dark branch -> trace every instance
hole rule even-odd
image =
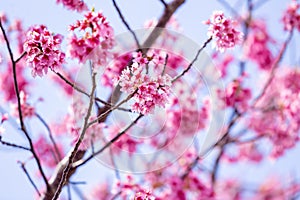
[[[115,0],[111,0],[113,1],[113,4],[119,15],[119,16],[121,19],[124,25],[125,25],[128,30],[132,35],[139,50],[140,48],[141,50],[141,47],[138,39],[135,33],[131,28],[125,19],[125,18],[117,4]]]
[[[0,134],[0,140],[1,144],[15,148],[24,149],[22,150],[30,151],[31,153],[31,149],[23,146],[8,142],[2,140],[2,136]]]
[[[0,20],[0,27],[5,40],[6,44],[10,57],[11,63],[12,63],[13,77],[14,87],[16,94],[18,106],[19,119],[20,121],[21,129],[25,135],[29,143],[32,154],[37,164],[39,170],[47,188],[49,188],[49,184],[45,174],[42,168],[41,163],[34,149],[33,143],[31,138],[28,133],[23,120],[23,116],[21,108],[21,102],[20,98],[18,82],[17,80],[16,63],[14,60],[14,58],[11,47],[10,48],[10,43],[7,37],[6,33],[2,24],[1,19]]]

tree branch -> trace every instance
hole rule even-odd
[[[37,164],[39,170],[47,188],[49,188],[49,184],[45,174],[42,168],[41,163],[35,151],[32,140],[28,133],[23,120],[23,116],[21,108],[21,103],[19,89],[17,78],[16,67],[16,61],[14,61],[14,58],[12,50],[10,46],[10,44],[3,26],[2,23],[1,18],[0,21],[0,28],[4,37],[9,54],[12,65],[13,75],[13,79],[14,87],[16,94],[18,107],[18,111],[21,128],[21,129],[25,135],[29,143],[31,152]]]
[[[86,131],[88,128],[88,122],[91,115],[93,104],[94,99],[93,96],[96,89],[96,73],[93,73],[92,78],[93,85],[92,88],[90,95],[90,99],[87,113],[84,120],[84,125],[83,125],[81,133],[69,158],[68,161],[68,163],[63,171],[63,173],[58,186],[56,190],[52,199],[53,200],[59,199],[58,198],[61,192],[62,188],[65,184],[67,182],[67,178],[69,174],[70,169],[74,161],[74,159],[81,144],[84,138]]]
[[[17,148],[29,151],[31,152],[31,149],[23,146],[8,142],[2,140],[2,136],[0,134],[0,142],[1,144],[15,148]]]

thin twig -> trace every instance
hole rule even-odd
[[[19,162],[22,169],[26,175],[31,184],[34,188],[39,196],[41,196],[41,194],[38,189],[34,182],[30,176],[26,168],[25,169],[25,164],[24,163],[19,161],[18,164]]]
[[[219,3],[223,5],[223,7],[230,11],[233,15],[239,18],[241,18],[239,15],[239,13],[225,0],[217,0]]]
[[[55,71],[53,71],[54,73],[66,83],[72,87],[74,89],[82,94],[83,94],[89,98],[90,98],[90,95],[85,91],[78,86],[76,84],[69,80],[60,73]],[[113,105],[97,97],[95,97],[94,100],[103,104],[109,107],[112,107]],[[132,112],[131,109],[123,108],[121,107],[119,107],[116,109],[128,112]]]
[[[92,76],[92,80],[93,84],[92,89],[90,95],[91,98],[90,99],[88,108],[87,113],[85,117],[83,126],[79,137],[69,158],[68,163],[64,170],[59,184],[52,199],[52,200],[56,200],[59,196],[61,192],[62,188],[65,184],[67,180],[67,177],[74,161],[74,157],[75,157],[80,146],[84,138],[86,131],[88,128],[88,122],[91,115],[94,100],[93,96],[96,89],[96,74],[95,72]]]
[[[163,7],[168,8],[168,4],[163,0],[158,0],[165,6]]]
[[[214,188],[216,181],[216,179],[219,167],[220,162],[223,155],[224,155],[224,150],[225,146],[224,144],[221,148],[220,152],[218,153],[220,154],[218,154],[213,166],[213,170],[211,174],[212,189],[213,188]]]
[[[10,46],[10,44],[3,26],[2,23],[1,18],[0,21],[0,28],[4,37],[9,54],[12,65],[13,75],[14,87],[16,94],[18,107],[18,111],[21,128],[21,129],[25,135],[29,143],[32,154],[37,164],[39,171],[41,174],[42,178],[45,183],[46,187],[49,188],[49,184],[46,176],[41,165],[41,163],[35,151],[32,140],[28,133],[23,120],[23,116],[21,108],[21,103],[19,89],[17,78],[16,65],[16,61],[15,63],[14,58],[12,50]]]
[[[132,35],[139,50],[140,48],[141,50],[141,47],[138,39],[135,33],[131,28],[125,19],[125,18],[117,4],[115,0],[111,0],[113,1],[113,4],[119,15],[119,16],[121,19],[124,25],[125,25],[128,30]]]
[[[62,155],[61,155],[57,145],[54,139],[52,132],[50,128],[44,119],[37,113],[35,113],[36,117],[40,120],[43,125],[44,125],[48,132],[48,135],[51,141],[55,151],[57,158],[58,162],[62,159]]]
[[[18,63],[27,53],[28,52],[23,52],[18,59],[15,60],[15,63]]]
[[[2,140],[2,136],[0,134],[0,140],[1,144],[15,148],[24,149],[22,150],[30,151],[31,153],[31,149],[23,146],[8,142]]]
[[[179,79],[180,78],[185,75],[185,72],[186,74],[197,60],[200,54],[203,50],[210,42],[211,40],[212,42],[212,37],[211,37],[207,39],[202,46],[197,52],[194,58],[190,63],[186,69],[178,75],[177,76],[173,78],[172,83]]]
[[[117,109],[123,104],[130,100],[134,95],[137,91],[137,88],[133,93],[129,94],[126,98],[114,106],[109,108],[109,109],[102,113],[98,116],[97,117],[97,118],[88,123],[88,127],[89,127],[98,122],[100,122],[98,121],[104,118],[111,112]]]
[[[168,61],[168,57],[169,57],[167,53],[165,59],[165,60],[163,68],[161,75],[164,75]]]
[[[113,138],[107,143],[99,150],[92,154],[87,158],[83,161],[84,160],[81,160],[73,164],[74,169],[75,168],[79,167],[83,165],[93,158],[97,155],[101,153],[109,147],[116,141],[124,134],[133,126],[137,123],[139,119],[143,117],[145,115],[140,114],[137,118],[128,125],[124,130],[120,132]]]

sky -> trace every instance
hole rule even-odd
[[[54,0],[0,0],[0,12],[5,12],[9,19],[13,19],[18,18],[23,20],[25,28],[35,24],[45,24],[53,32],[67,35],[68,25],[74,23],[77,19],[81,19],[81,15],[63,8],[62,5],[57,5]],[[0,199],[22,199],[27,200],[31,199],[34,192],[25,175],[16,161],[29,157],[22,152],[0,147],[0,162],[5,164],[0,164]],[[175,16],[178,20],[183,30],[184,35],[201,44],[206,38],[207,27],[201,21],[207,20],[214,10],[224,10],[227,15],[232,15],[219,4],[217,0],[202,1],[200,0],[186,0],[186,3],[176,12]],[[150,19],[157,18],[162,14],[163,7],[158,0],[132,0],[120,1],[118,3],[121,9],[132,29],[137,29],[142,28],[145,21]],[[239,172],[232,176],[239,176],[242,172],[247,172],[246,177],[250,178],[258,175],[267,176],[269,171],[275,171],[279,174],[287,174],[294,170],[300,175],[299,167],[298,172],[295,166],[299,166],[299,162],[295,158],[300,151],[297,147],[286,157],[276,162],[270,161],[265,163],[257,168],[253,167],[249,169],[247,165],[241,164]],[[278,30],[282,30],[278,13],[282,12],[289,0],[272,0],[258,9],[255,16],[268,20],[269,30],[276,30],[270,32],[273,36],[282,40],[286,37],[284,34]],[[95,10],[102,10],[105,16],[107,16],[108,20],[113,27],[116,35],[126,31],[126,27],[123,25],[110,0],[87,0],[88,5],[94,5]],[[93,161],[85,167],[99,166],[94,171],[82,170],[76,175],[76,180],[83,180],[92,173],[98,176],[98,177],[109,171],[109,170],[97,162]],[[240,0],[230,0],[228,2],[239,7],[239,11],[243,10],[244,6],[236,2],[245,2]],[[22,141],[23,137],[13,133],[10,139],[18,142]],[[294,41],[292,46],[288,52],[289,53],[293,51],[299,47],[299,41]],[[28,168],[35,165],[32,161]],[[48,98],[53,99],[60,98],[57,96]],[[98,182],[98,180],[88,180],[91,182]],[[85,189],[85,186],[80,187]]]

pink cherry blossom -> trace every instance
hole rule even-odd
[[[274,60],[274,56],[272,54],[269,47],[270,43],[273,43],[273,40],[268,33],[266,25],[263,21],[259,20],[252,21],[250,25],[250,30],[248,34],[247,40],[245,41],[244,48],[245,56],[256,63],[259,67],[260,69],[265,70],[270,70],[272,66]]]
[[[168,97],[170,92],[171,81],[171,77],[167,74],[161,75],[152,75],[155,77],[150,77],[150,75],[146,74],[145,70],[146,66],[145,65],[146,61],[138,54],[133,54],[137,59],[143,63],[135,62],[130,66],[124,69],[121,74],[117,81],[118,81],[121,87],[121,91],[131,94],[133,94],[133,98],[134,102],[132,106],[132,110],[139,113],[145,114],[153,112],[156,106],[160,107],[164,107],[168,101]],[[149,64],[155,60],[150,59],[154,57],[148,57]]]
[[[100,12],[96,12],[90,11],[84,15],[84,20],[79,20],[69,28],[71,33],[69,40],[68,54],[73,58],[77,58],[83,64],[87,59],[91,59],[98,67],[98,65],[102,66],[107,64],[108,59],[113,56],[110,51],[114,45],[114,32],[112,28],[107,21],[105,16]]]
[[[13,81],[14,82],[12,74],[13,72],[11,62],[7,63],[7,67],[0,73],[0,88],[4,96],[4,100],[7,101],[16,101],[16,95]],[[29,82],[26,78],[25,73],[25,63],[22,61],[20,61],[16,66],[16,71],[18,75],[18,82],[19,90],[24,92],[27,93],[30,84]]]
[[[56,0],[56,3],[62,3],[66,8],[70,10],[74,10],[78,12],[80,12],[88,10],[88,8],[84,1],[82,0]]]
[[[250,100],[251,96],[251,90],[247,88],[243,88],[241,79],[236,79],[229,83],[228,85],[225,90],[226,91],[218,91],[219,96],[223,101],[226,107],[232,107],[236,108],[240,111],[245,111],[248,107],[248,101]]]
[[[112,87],[114,85],[113,81],[115,78],[116,77],[120,76],[121,73],[130,61],[132,57],[130,52],[123,55],[118,55],[116,52],[113,56],[113,62],[109,63],[101,77],[101,82],[104,86],[108,87]]]
[[[41,160],[44,165],[52,169],[54,169],[56,165],[59,161],[58,155],[55,153],[57,153],[54,148],[52,144],[46,139],[44,135],[39,135],[39,136],[36,141],[33,142],[33,145],[36,151],[38,156]],[[55,145],[57,145],[60,155],[63,155],[63,146],[59,145],[61,144],[59,143]]]
[[[300,112],[300,100],[298,79],[300,76],[299,70],[287,70],[284,72],[278,73],[271,83],[264,95],[259,101],[256,106],[256,108],[251,114],[249,124],[250,128],[254,130],[258,135],[267,137],[272,145],[273,146],[271,156],[276,158],[283,155],[286,150],[294,147],[299,139],[300,122],[300,118],[298,113]]]
[[[167,131],[173,135],[179,133],[186,135],[193,135],[198,131],[205,128],[205,124],[209,116],[210,103],[208,99],[203,100],[203,106],[199,108],[197,105],[197,99],[195,93],[187,88],[187,85],[181,82],[177,82],[175,86],[176,96],[172,96],[171,103],[170,107],[167,108],[167,121],[166,125]]]
[[[125,151],[129,153],[129,155],[131,155],[135,152],[136,152],[137,147],[141,142],[137,140],[130,136],[130,131],[127,131],[126,134],[125,134],[116,141],[111,147],[113,152],[117,154],[122,153],[120,152]],[[118,125],[111,126],[108,128],[109,138],[110,139],[114,138],[116,135],[122,131],[121,124],[116,124]]]
[[[298,11],[300,7],[300,5],[296,0],[292,0],[288,7],[284,13],[282,20],[284,24],[284,30],[289,31],[293,30],[293,28],[299,29],[297,30],[300,31],[300,13]]]
[[[242,41],[243,37],[243,33],[235,29],[235,27],[237,23],[229,18],[226,18],[223,12],[221,11],[215,11],[209,20],[205,22],[209,27],[208,32],[208,36],[213,38],[214,42],[213,46],[215,46],[217,50],[221,51],[222,52],[226,49],[231,48],[238,44]]]
[[[48,30],[46,26],[42,25],[38,25],[40,26],[35,26],[31,27],[27,33],[26,38],[24,45],[24,49],[27,53],[26,58],[26,62],[31,66],[32,70],[32,76],[34,77],[37,75],[41,77],[48,72],[48,69],[55,70],[59,68],[64,63],[65,55],[60,49],[60,45],[62,41],[62,36],[58,34],[53,34]]]

